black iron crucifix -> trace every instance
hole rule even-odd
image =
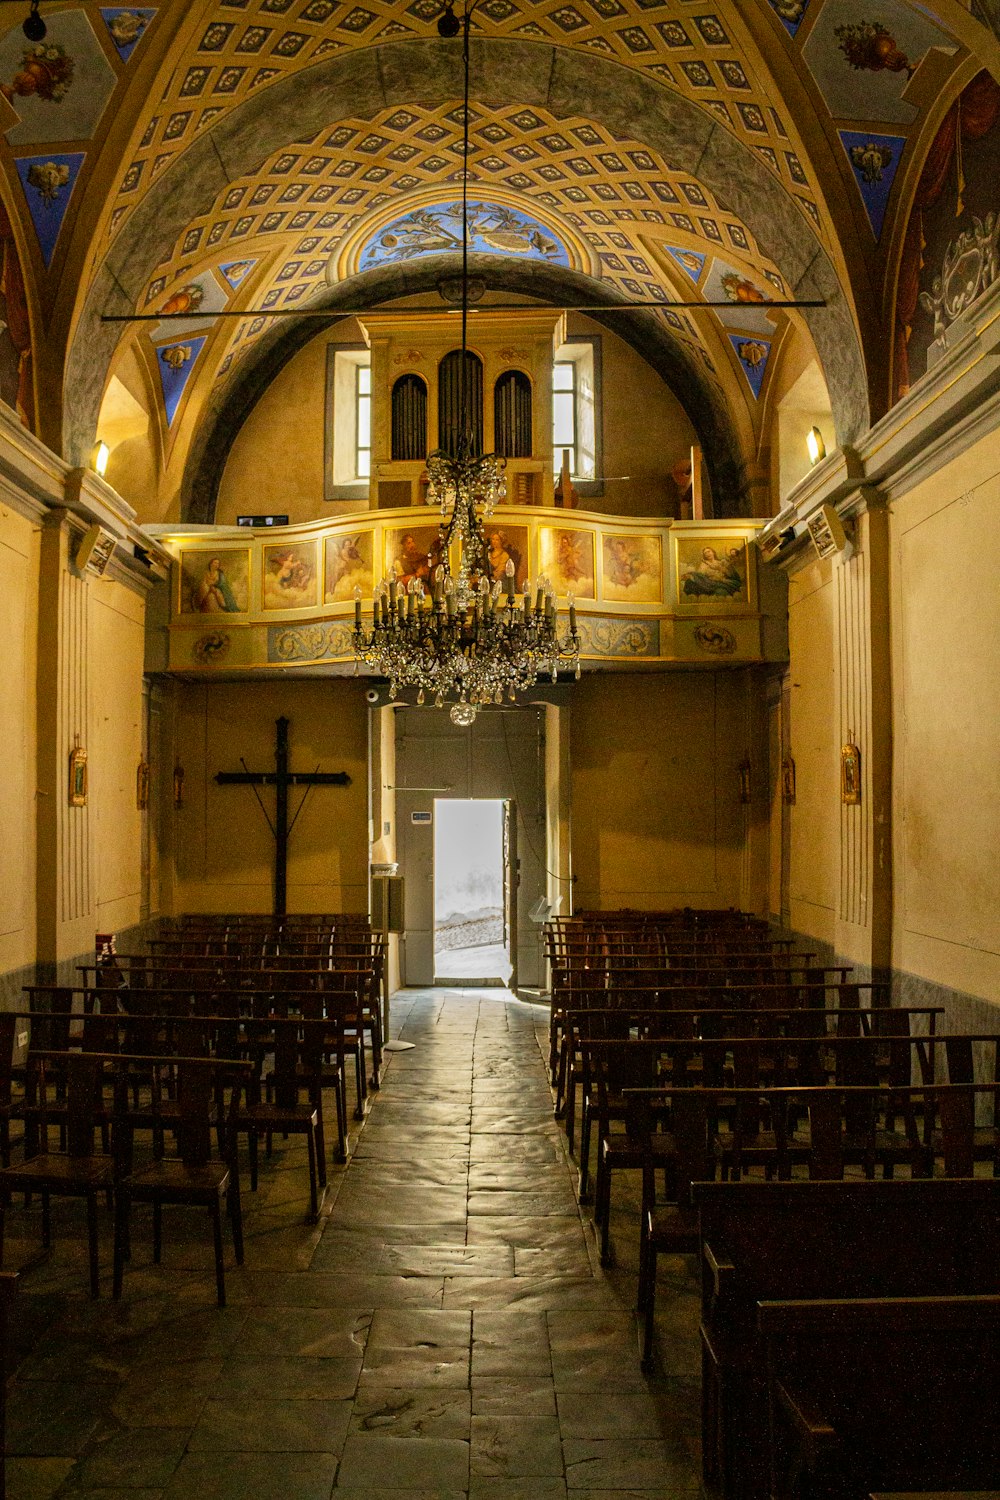
[[[331,772],[293,773],[288,771],[288,718],[281,716],[276,721],[275,772],[251,772],[242,760],[243,772],[217,772],[214,780],[220,785],[247,785],[252,786],[275,838],[274,899],[274,915],[281,916],[286,914],[288,838],[305,801],[301,802],[290,827],[288,817],[288,791],[290,786],[304,786],[308,789],[320,785],[350,785],[351,779],[347,772]],[[256,788],[263,785],[274,785],[276,789],[276,809],[273,824]]]

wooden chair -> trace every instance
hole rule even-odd
[[[672,1178],[676,1202],[661,1207],[657,1202],[655,1181],[657,1160],[652,1149],[655,1121],[652,1096],[642,1090],[628,1096],[627,1133],[640,1144],[643,1156],[638,1305],[642,1331],[641,1356],[643,1370],[652,1368],[657,1260],[660,1254],[696,1254],[699,1247],[698,1213],[690,1204],[691,1183],[715,1178],[716,1157],[709,1104],[710,1092],[694,1088],[676,1090],[671,1098]]]
[[[226,1306],[222,1230],[222,1207],[228,1197],[236,1262],[242,1266],[244,1258],[242,1219],[235,1146],[241,1084],[247,1069],[200,1058],[174,1059],[177,1088],[168,1117],[154,1133],[157,1150],[152,1160],[137,1166],[134,1162],[135,1121],[121,1091],[118,1098],[119,1156],[121,1169],[116,1194],[114,1259],[114,1298],[121,1298],[124,1264],[130,1253],[129,1216],[132,1201],[152,1203],[154,1263],[160,1264],[162,1255],[162,1210],[165,1203],[206,1207],[213,1227],[218,1306]],[[221,1068],[227,1073],[231,1087],[225,1154],[213,1155],[212,1143],[217,1074]],[[167,1156],[164,1146],[168,1130],[175,1130],[177,1154]],[[154,1082],[154,1115],[161,1089]]]
[[[51,1246],[51,1195],[86,1198],[91,1295],[99,1296],[97,1196],[112,1192],[116,1173],[113,1153],[93,1151],[94,1133],[106,1115],[103,1088],[106,1058],[88,1053],[45,1053],[28,1055],[28,1092],[33,1102],[25,1148],[32,1154],[22,1163],[0,1168],[0,1264],[7,1211],[13,1192],[40,1192],[42,1199],[42,1238],[45,1249]],[[65,1090],[65,1101],[60,1101],[59,1122],[65,1132],[66,1150],[49,1151],[47,1106],[54,1075]]]
[[[325,1189],[327,1182],[322,1107],[323,1070],[326,1026],[324,1021],[276,1018],[270,1023],[258,1023],[251,1028],[254,1067],[249,1087],[247,1103],[238,1120],[236,1129],[248,1135],[251,1191],[258,1189],[258,1144],[263,1133],[269,1155],[274,1134],[304,1134],[307,1140],[311,1221],[317,1220],[319,1211],[319,1188]],[[273,1070],[265,1077],[262,1069],[269,1054],[273,1056]],[[343,1106],[338,1094],[338,1118]]]

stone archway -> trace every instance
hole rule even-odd
[[[280,143],[305,136],[349,115],[367,117],[394,105],[439,103],[461,94],[461,50],[449,41],[425,40],[392,43],[327,59],[255,95],[202,136],[168,169],[126,224],[91,283],[68,355],[64,389],[63,452],[68,461],[81,464],[93,443],[102,391],[119,336],[118,325],[101,322],[102,314],[132,313],[152,268],[168,256],[180,231],[235,179],[253,172]],[[472,97],[485,104],[508,102],[514,77],[519,101],[544,106],[559,117],[588,116],[618,134],[640,135],[651,147],[702,182],[744,220],[797,297],[826,299],[826,306],[805,313],[829,389],[839,443],[852,443],[867,429],[869,416],[865,365],[852,314],[831,261],[790,196],[752,153],[696,105],[628,68],[592,54],[547,43],[480,39],[472,45]]]

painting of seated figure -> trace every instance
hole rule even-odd
[[[633,603],[656,603],[662,600],[662,559],[660,538],[653,535],[629,534],[605,534],[602,539],[603,598],[610,601]]]
[[[247,611],[249,603],[249,552],[243,549],[225,549],[214,552],[185,551],[181,557],[179,614],[243,613]]]
[[[700,537],[677,538],[678,602],[682,604],[712,603],[747,604],[749,600],[747,549],[745,539]]]

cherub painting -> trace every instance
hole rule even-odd
[[[267,610],[300,608],[317,605],[317,571],[315,542],[275,544],[264,548],[263,606]]]
[[[206,614],[247,612],[249,603],[249,557],[245,549],[211,552],[185,552],[182,556],[179,613]]]
[[[726,538],[677,540],[679,603],[715,602],[748,603],[746,543],[741,540],[736,544]]]
[[[632,534],[605,534],[602,539],[603,596],[608,601],[639,603],[658,603],[662,597],[662,564],[660,539],[655,536]]]
[[[325,557],[325,603],[352,601],[355,587],[360,587],[365,594],[370,594],[373,586],[372,565],[372,531],[366,531],[327,538]]]
[[[579,598],[595,599],[595,578],[594,537],[590,531],[558,528],[541,528],[539,532],[539,571],[549,578],[557,594],[563,596],[572,594]]]

